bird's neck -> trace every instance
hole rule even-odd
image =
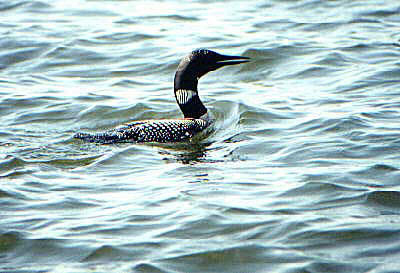
[[[207,108],[203,104],[200,99],[198,95],[198,90],[197,88],[198,82],[197,78],[193,76],[189,73],[185,73],[184,71],[179,71],[175,74],[174,87],[174,91],[176,100],[180,108],[183,113],[185,118],[199,118],[207,113]]]

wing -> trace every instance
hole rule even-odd
[[[152,120],[136,121],[102,133],[94,134],[78,133],[73,137],[81,139],[91,142],[104,143],[131,142],[159,142],[163,143],[168,142],[178,142],[188,140],[209,126],[209,122],[202,119],[172,119],[170,120],[166,119],[164,120]]]

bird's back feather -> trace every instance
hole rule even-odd
[[[209,122],[202,119],[165,119],[163,120],[149,120],[137,121],[123,125],[117,128],[101,133],[94,134],[82,133],[78,133],[73,137],[91,142],[102,143],[131,142],[141,143],[144,142],[159,142],[163,143],[168,142],[178,142],[188,140],[209,126]]]

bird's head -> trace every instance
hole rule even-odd
[[[188,73],[192,76],[198,79],[207,73],[215,70],[225,66],[234,65],[244,63],[249,61],[249,57],[223,55],[207,49],[200,49],[192,51],[189,55],[183,58],[178,67],[178,71]]]

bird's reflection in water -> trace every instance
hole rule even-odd
[[[163,173],[163,177],[174,177],[175,180],[179,176],[185,181],[192,183],[209,183],[213,181],[224,179],[215,174],[220,173],[218,165],[208,164],[206,163],[211,163],[222,162],[219,160],[210,159],[210,153],[213,148],[210,148],[211,142],[207,143],[202,142],[200,143],[190,143],[168,144],[162,144],[163,149],[158,152],[163,156],[163,160],[167,163],[178,163],[173,166],[173,168]]]
[[[204,162],[208,162],[207,157],[207,153],[208,149],[207,148],[211,143],[177,143],[173,144],[158,144],[157,146],[164,148],[158,152],[164,156],[163,160],[170,162],[179,162],[183,164],[194,164]]]

